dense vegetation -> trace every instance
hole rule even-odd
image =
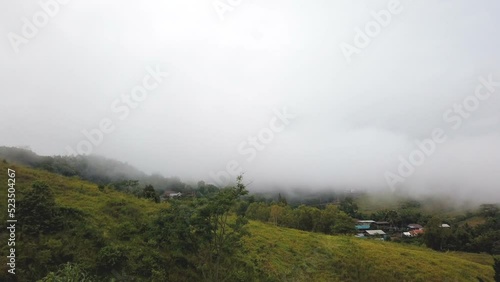
[[[384,281],[441,281],[445,279],[452,281],[494,281],[493,258],[487,255],[459,253],[440,253],[425,248],[378,241],[356,239],[351,236],[332,236],[280,227],[275,225],[289,225],[294,228],[331,234],[343,234],[342,224],[353,220],[345,212],[332,205],[322,209],[304,206],[294,208],[288,207],[284,199],[270,204],[252,200],[246,193],[241,177],[233,188],[219,189],[201,184],[204,197],[189,197],[157,203],[152,195],[151,187],[143,186],[143,198],[119,191],[108,185],[103,186],[74,177],[67,177],[37,169],[1,162],[0,171],[6,171],[8,167],[16,169],[18,217],[22,219],[18,231],[16,276],[19,281],[117,281],[131,279],[135,281],[276,281],[290,280],[339,281],[361,281],[365,280]],[[6,256],[1,256],[2,270],[0,280],[7,281],[12,278],[6,271]],[[258,218],[260,210],[269,210],[269,217]],[[1,233],[0,241],[6,242],[7,234]],[[267,222],[248,221],[251,217]],[[0,220],[5,223],[5,213],[1,213]],[[6,253],[6,243],[1,246],[2,253]],[[5,202],[5,192],[0,201]]]

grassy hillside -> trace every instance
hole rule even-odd
[[[485,281],[493,281],[494,272],[492,267],[493,259],[489,255],[460,253],[440,253],[424,248],[408,246],[394,243],[339,236],[331,236],[288,229],[260,223],[252,222],[251,227],[252,236],[245,241],[250,251],[248,258],[256,263],[267,272],[285,281],[437,281],[476,281],[480,278]]]
[[[171,281],[190,280],[183,273],[166,267],[163,274],[150,269],[160,269],[169,263],[169,254],[154,247],[144,235],[144,230],[156,213],[168,204],[156,204],[149,200],[141,199],[111,190],[100,191],[96,184],[47,172],[0,162],[0,183],[7,183],[7,168],[16,169],[17,198],[22,198],[34,181],[42,180],[50,186],[58,206],[82,213],[82,218],[66,229],[34,238],[26,236],[18,230],[18,275],[21,280],[31,281],[42,278],[47,272],[57,270],[60,265],[68,261],[77,263],[90,273],[98,271],[101,250],[106,246],[111,246],[122,253],[127,262],[126,275],[145,281],[163,281],[167,276]],[[262,272],[268,281],[493,281],[492,257],[486,255],[457,253],[438,253],[425,248],[413,247],[394,243],[359,239],[349,237],[324,235],[277,227],[252,221],[249,225],[250,237],[245,237],[242,259],[250,266]],[[5,243],[0,246],[2,254],[0,258],[1,269],[0,280],[7,281],[6,260],[7,247]],[[1,206],[0,218],[4,223],[6,219],[5,205]],[[1,193],[0,202],[6,203],[6,187]],[[1,232],[0,242],[6,242],[8,234]]]

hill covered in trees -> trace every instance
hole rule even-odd
[[[176,177],[167,177],[157,174],[149,175],[126,163],[96,155],[58,156],[41,156],[27,148],[10,147],[0,146],[0,159],[4,159],[10,162],[16,163],[70,177],[76,176],[82,179],[102,185],[112,185],[118,188],[133,190],[138,188],[138,184],[147,185],[152,185],[158,190],[188,191],[193,189]],[[135,186],[130,187],[130,180],[136,181]]]

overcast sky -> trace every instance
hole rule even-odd
[[[247,0],[237,1],[188,0],[164,1],[70,1],[66,4],[53,3],[44,9],[37,1],[1,1],[0,6],[0,89],[0,144],[10,146],[30,146],[35,152],[45,155],[67,155],[70,147],[77,152],[78,143],[89,139],[81,131],[93,132],[103,122],[113,129],[91,148],[92,153],[127,162],[146,172],[216,182],[212,175],[237,165],[256,189],[275,184],[286,187],[376,189],[388,189],[387,172],[402,178],[396,188],[411,191],[438,192],[500,200],[500,33],[499,1],[400,1],[398,5],[389,1],[280,1]],[[430,138],[437,127],[447,138],[408,176],[401,177],[397,169],[418,147],[414,141]],[[146,98],[129,106],[121,100],[145,84],[151,86]],[[475,109],[458,115],[452,107],[466,98]],[[475,91],[481,84],[480,77],[493,82],[479,90],[492,95],[482,100],[474,99]],[[366,31],[367,25],[372,27],[372,36],[366,35],[370,42],[366,47],[356,43],[365,37],[356,30]],[[256,150],[247,138],[260,135]],[[170,73],[154,80],[150,72]],[[284,122],[279,118],[284,110],[292,117]],[[47,8],[53,17],[46,18],[42,15]],[[373,25],[377,13],[380,23]],[[30,23],[38,30],[30,30]]]

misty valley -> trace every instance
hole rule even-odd
[[[500,0],[463,1],[362,0],[358,1],[240,0],[101,1],[39,0],[34,1],[0,1],[0,94],[0,224],[0,282],[117,282],[122,281],[185,282],[357,282],[500,281],[500,36]]]
[[[2,281],[8,281],[13,273],[18,281],[279,281],[287,280],[342,281],[401,281],[410,275],[412,281],[440,281],[445,277],[458,281],[494,281],[500,270],[500,225],[500,208],[499,204],[468,201],[450,196],[410,196],[403,192],[368,192],[349,189],[309,190],[273,190],[251,191],[243,175],[239,176],[223,188],[203,181],[193,182],[144,173],[125,163],[98,156],[41,156],[26,148],[0,147],[1,168],[15,178],[15,189],[8,190],[15,194],[16,205],[13,213],[19,220],[9,227],[12,232],[0,234],[1,241],[11,243],[1,249],[10,255],[2,257]],[[4,222],[9,220],[2,214]]]

